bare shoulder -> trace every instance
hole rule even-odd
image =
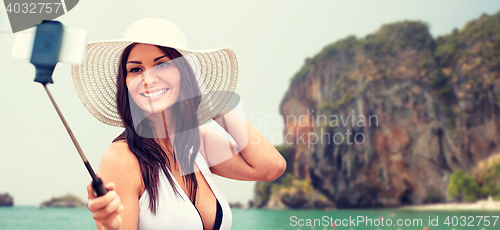
[[[104,183],[113,182],[117,185],[117,190],[120,187],[140,193],[142,190],[142,176],[139,163],[136,156],[132,152],[125,141],[118,141],[110,144],[103,154],[100,162],[97,174],[101,177]]]
[[[138,161],[135,155],[131,151],[128,146],[128,144],[124,141],[116,141],[118,142],[111,143],[106,150],[105,150],[101,159],[100,166],[104,166],[104,168],[108,168],[119,169],[123,168],[126,169],[140,169]]]

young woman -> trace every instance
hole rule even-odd
[[[125,131],[104,151],[97,173],[110,191],[104,196],[96,197],[89,182],[87,186],[90,208],[98,228],[107,230],[124,229],[230,229],[232,219],[230,209],[223,195],[214,183],[213,174],[232,179],[254,181],[270,181],[280,176],[286,168],[286,162],[273,146],[253,127],[236,114],[225,107],[234,90],[237,76],[237,63],[233,52],[228,48],[206,51],[192,51],[188,49],[181,31],[171,23],[162,19],[151,18],[137,21],[127,31],[124,39],[89,43],[85,63],[72,69],[75,85],[80,97],[87,108],[95,117],[106,124],[125,127]],[[233,143],[207,127],[199,126],[211,119],[215,120],[234,139]]]

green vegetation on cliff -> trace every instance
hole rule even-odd
[[[365,39],[359,40],[369,58],[376,59],[386,56],[394,56],[399,53],[410,47],[417,50],[435,50],[435,42],[430,35],[428,29],[429,26],[426,23],[417,21],[404,21],[395,23],[384,25],[373,35],[368,35]]]
[[[500,163],[494,163],[492,166],[479,170],[472,175],[466,174],[461,169],[457,170],[451,175],[449,184],[447,190],[449,198],[450,197],[465,201],[474,201],[483,198],[492,197],[497,200],[500,200]]]
[[[476,173],[475,178],[479,185],[480,185],[481,191],[481,195],[482,197],[486,197],[490,196],[498,200],[500,200],[500,163],[496,163],[492,165],[492,166],[480,171],[479,173]]]
[[[357,51],[371,59],[378,59],[385,56],[393,56],[408,47],[421,50],[428,50],[433,51],[436,45],[434,40],[430,37],[427,24],[422,22],[408,21],[398,22],[398,23],[383,25],[375,34],[371,34],[362,39],[358,39],[354,36],[349,36],[345,38],[328,45],[312,58],[306,58],[305,63],[297,73],[292,77],[292,81],[299,80],[306,80],[313,66],[332,57],[341,53],[346,60],[354,59]]]
[[[474,201],[477,199],[479,191],[480,190],[478,185],[472,176],[465,174],[462,170],[458,169],[450,176],[450,180],[449,184],[447,188],[448,196],[453,198],[460,197],[459,200],[468,201]]]
[[[468,22],[461,31],[454,30],[451,34],[437,38],[438,47],[435,52],[435,57],[438,62],[438,64],[444,67],[449,67],[454,63],[466,56],[471,54],[462,48],[475,44],[479,41],[489,41],[489,47],[484,47],[479,52],[481,56],[486,58],[485,63],[492,71],[500,70],[500,57],[497,52],[500,51],[500,14],[497,14],[490,16],[483,14],[479,19]]]
[[[443,111],[451,124],[453,123],[456,116],[459,116],[454,108],[450,106],[458,100],[472,96],[471,90],[473,91],[477,90],[482,91],[487,89],[495,80],[498,80],[500,75],[496,72],[500,71],[500,35],[500,13],[490,16],[483,14],[479,19],[468,22],[461,30],[455,30],[450,34],[436,38],[437,47],[434,53],[434,57],[441,70],[429,78],[432,89],[436,91],[444,106]]]
[[[261,204],[273,203],[275,207],[285,207],[298,209],[311,208],[326,208],[333,207],[333,203],[323,194],[315,190],[310,179],[302,179],[295,177],[290,173],[285,173],[280,183],[272,182],[258,182],[255,188],[255,195],[260,198]],[[265,207],[265,205],[256,206],[257,208]]]
[[[304,65],[301,68],[292,78],[292,82],[296,80],[305,80],[309,74],[313,66],[320,62],[329,58],[330,57],[335,55],[339,52],[343,52],[348,56],[352,58],[354,55],[354,48],[358,46],[358,43],[355,36],[350,36],[346,38],[326,46],[323,50],[312,58],[306,58]]]

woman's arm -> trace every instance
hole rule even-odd
[[[134,154],[129,150],[128,146],[124,141],[112,143],[106,150],[103,155],[97,173],[102,180],[104,184],[109,185],[110,182],[114,183],[116,191],[110,191],[111,195],[117,197],[113,199],[107,194],[104,196],[96,198],[89,193],[89,209],[93,214],[98,229],[101,230],[105,229],[108,230],[114,229],[127,230],[131,229],[136,230],[138,225],[139,207],[139,198],[141,194],[142,184],[142,178],[139,164]],[[116,205],[118,199],[119,205],[123,206],[120,213],[116,213],[121,207]]]
[[[211,171],[215,174],[225,177],[238,180],[269,181],[274,180],[280,176],[286,169],[286,162],[282,156],[270,142],[257,130],[234,112],[230,111],[224,115],[217,116],[214,120],[229,133],[236,143],[236,145],[220,135],[213,130],[203,127],[202,130],[206,157],[211,166]]]

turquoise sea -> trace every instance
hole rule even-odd
[[[283,230],[287,229],[302,230],[310,229],[319,230],[344,229],[349,230],[366,229],[423,230],[426,226],[430,230],[500,230],[500,219],[495,223],[496,216],[500,216],[500,211],[418,211],[391,209],[349,210],[324,211],[318,210],[260,210],[252,209],[248,210],[232,209],[233,221],[232,230],[255,229]],[[90,212],[86,209],[52,208],[40,209],[34,206],[18,206],[14,207],[0,207],[0,230],[57,230],[61,229],[76,230],[92,230],[96,228]],[[341,219],[347,226],[324,226],[330,218],[339,219],[336,223],[341,223]],[[370,219],[374,225],[366,227],[367,222],[359,222],[351,221],[347,224],[349,219]],[[431,219],[437,219],[438,226],[428,226],[429,215]],[[385,225],[391,222],[395,225],[400,218],[403,226],[393,226],[389,227]],[[316,226],[306,226],[309,218],[311,225],[316,224]],[[379,221],[384,218],[384,227]],[[418,220],[422,220],[422,225],[418,226],[412,225],[419,225]],[[449,216],[449,227],[445,222]],[[410,226],[404,226],[404,220]],[[304,226],[297,226],[302,223]],[[379,226],[372,226],[377,224],[378,222]]]

